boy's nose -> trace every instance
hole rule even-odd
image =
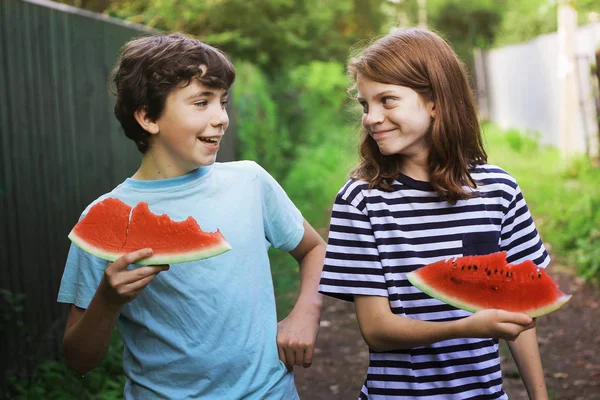
[[[229,121],[228,114],[226,110],[227,109],[220,109],[220,110],[216,112],[216,113],[211,120],[211,124],[216,127],[221,126],[225,128],[228,126]]]

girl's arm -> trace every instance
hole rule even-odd
[[[289,315],[278,324],[277,344],[280,358],[290,370],[295,364],[307,368],[311,365],[313,352],[319,326],[323,297],[318,291],[318,287],[324,259],[326,246],[325,242],[308,222],[304,221],[304,235],[300,243],[290,253],[298,262],[300,266],[301,281],[300,294],[293,309]]]
[[[507,342],[526,388],[530,399],[535,400],[547,400],[548,396],[542,366],[537,339],[536,329],[535,328],[521,334],[516,340]]]
[[[376,351],[384,351],[410,348],[427,345],[444,340],[467,337],[488,338],[500,338],[510,340],[516,339],[520,333],[535,326],[534,320],[525,314],[492,309],[482,310],[466,318],[448,322],[432,322],[416,320],[393,314],[387,297],[375,296],[355,296],[355,304],[359,325],[363,336],[370,348]]]

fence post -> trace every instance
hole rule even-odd
[[[578,87],[576,78],[575,51],[575,30],[577,26],[577,15],[573,5],[573,0],[560,0],[558,8],[558,68],[559,90],[559,150],[563,158],[568,158],[575,153],[574,146],[577,132],[578,104]]]

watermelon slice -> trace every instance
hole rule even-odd
[[[157,215],[150,212],[147,202],[140,202],[133,208],[116,198],[107,198],[91,207],[86,216],[77,223],[68,236],[71,241],[82,249],[98,257],[109,261],[113,261],[127,253],[144,248],[152,248],[154,253],[151,257],[138,261],[138,264],[150,265],[183,263],[212,257],[224,253],[232,248],[218,229],[213,233],[202,231],[194,218],[189,216],[185,221],[178,222],[174,221],[165,214]]]
[[[407,274],[407,278],[411,284],[432,297],[458,308],[473,312],[483,309],[492,308],[525,313],[533,318],[553,312],[566,303],[571,297],[560,290],[557,283],[543,269],[538,267],[530,260],[515,265],[506,263],[506,252],[498,252],[482,256],[469,256],[441,261],[427,265]]]

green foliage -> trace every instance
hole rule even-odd
[[[62,359],[58,361],[49,360],[40,362],[28,377],[18,376],[8,377],[9,391],[3,398],[17,400],[35,400],[39,399],[58,400],[115,400],[123,398],[123,388],[126,380],[122,370],[122,362],[123,344],[117,332],[112,337],[111,344],[106,356],[99,366],[83,377],[78,375],[67,367]]]
[[[318,0],[216,0],[212,1],[184,0],[175,1],[165,0],[115,0],[104,11],[109,15],[166,31],[184,31],[222,49],[236,60],[252,62],[271,77],[287,69],[314,60],[332,60],[343,61],[346,57],[347,49],[358,40],[381,33],[389,18],[383,12],[387,0],[340,0],[333,2],[325,2]]]
[[[514,129],[510,129],[503,133],[512,151],[519,153],[528,153],[528,154],[537,150],[539,146],[540,135],[537,131],[536,133],[528,132],[522,133],[521,131]]]
[[[241,62],[236,65],[237,75],[232,95],[235,112],[236,125],[235,130],[239,145],[241,159],[247,159],[256,160],[275,176],[279,177],[286,173],[288,166],[288,161],[287,157],[292,148],[291,140],[287,128],[281,125],[279,119],[279,106],[270,90],[271,86],[262,72],[252,64]]]
[[[555,148],[523,145],[516,150],[514,142],[517,135],[513,132],[508,135],[492,125],[486,125],[486,146],[491,162],[501,166],[516,178],[534,215],[536,224],[546,244],[552,251],[555,256],[564,256],[566,260],[576,265],[578,274],[586,278],[600,278],[600,191],[600,169],[592,166],[590,160],[586,158],[563,161]],[[521,138],[528,136],[520,134]]]
[[[490,0],[465,2],[461,0],[430,0],[428,4],[429,20],[430,25],[452,43],[454,49],[460,58],[469,65],[472,61],[472,51],[473,47],[486,48],[493,44],[503,16],[503,1]]]
[[[233,91],[233,99],[237,124],[235,128],[239,142],[240,158],[256,160],[278,179],[283,180],[287,175],[303,145],[319,146],[331,129],[342,123],[347,98],[345,91],[347,81],[341,64],[335,63],[315,62],[292,69],[287,73],[269,81],[257,67],[241,61],[237,66],[238,75]]]
[[[504,6],[503,18],[495,39],[495,46],[502,46],[517,43],[521,43],[533,39],[537,36],[557,31],[557,20],[559,0],[503,0]],[[578,24],[581,25],[588,23],[587,13],[594,11],[598,12],[598,0],[578,0],[571,2],[578,13]]]
[[[0,289],[0,302],[1,306],[0,317],[1,322],[0,327],[0,333],[12,331],[13,332],[17,332],[23,334],[25,330],[25,325],[23,320],[23,316],[25,300],[25,295],[22,293],[14,293],[6,289]]]

